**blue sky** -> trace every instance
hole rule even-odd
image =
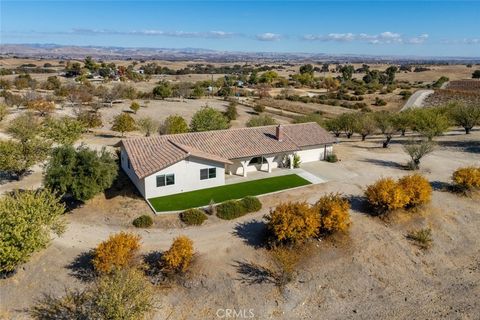
[[[85,45],[172,48],[201,48],[230,51],[311,52],[317,53],[437,56],[469,56],[480,57],[480,2],[476,1],[245,1],[174,1],[9,1],[1,0],[1,43],[50,43],[70,45]]]

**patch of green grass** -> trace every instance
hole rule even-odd
[[[148,199],[148,200],[157,212],[183,210],[208,205],[212,199],[215,203],[219,203],[233,199],[240,199],[247,196],[254,196],[302,186],[311,184],[310,182],[295,174],[280,176],[270,178],[255,180],[205,189],[181,193],[167,196]]]
[[[407,236],[407,239],[414,241],[416,245],[423,249],[427,249],[430,248],[433,240],[432,237],[432,233],[430,228],[423,228],[425,229],[420,229],[415,231],[411,231]]]

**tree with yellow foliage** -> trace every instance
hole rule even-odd
[[[369,204],[370,204],[377,214],[384,213],[393,210],[405,207],[409,200],[408,195],[400,188],[395,180],[391,178],[383,178],[378,180],[373,184],[366,188],[365,195]]]
[[[95,250],[94,255],[93,264],[96,271],[100,273],[109,273],[117,269],[132,266],[137,255],[140,245],[140,237],[134,234],[125,232],[121,232],[110,236],[106,241],[99,244]]]
[[[274,242],[283,243],[299,243],[317,235],[320,225],[320,220],[318,214],[312,209],[310,205],[305,202],[290,202],[280,204],[265,217],[267,221],[267,227],[273,236]]]
[[[350,224],[350,218],[349,213],[350,205],[347,199],[343,198],[340,194],[331,193],[322,197],[317,201],[313,207],[313,210],[319,214],[320,222],[320,230],[324,232],[328,232],[343,231],[347,230]]]
[[[54,102],[45,100],[46,99],[37,99],[31,101],[27,103],[27,108],[36,111],[41,115],[39,116],[44,116],[54,111],[55,110],[55,106]]]
[[[457,169],[452,175],[452,179],[456,185],[458,187],[464,191],[470,191],[474,189],[480,189],[480,167],[475,167],[466,167]]]
[[[185,272],[190,265],[194,255],[193,242],[192,240],[185,236],[180,236],[175,238],[169,250],[166,251],[162,257],[164,267],[167,271],[180,272]]]
[[[411,208],[428,203],[431,200],[432,188],[428,180],[419,174],[414,174],[405,176],[398,180],[398,185],[408,197],[408,202],[405,206]]]

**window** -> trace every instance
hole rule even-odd
[[[156,181],[157,187],[159,187],[171,185],[175,184],[175,175],[173,174],[169,174],[165,175],[160,175],[156,177]]]
[[[200,179],[203,180],[214,178],[216,178],[216,168],[205,168],[200,170]]]
[[[129,158],[127,156],[127,165],[128,169],[131,169],[131,163]]]

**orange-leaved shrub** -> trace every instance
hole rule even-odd
[[[185,236],[180,236],[175,238],[170,248],[166,251],[162,257],[163,263],[164,268],[168,271],[175,272],[185,272],[189,267],[194,255],[193,242],[192,240]]]
[[[98,245],[94,252],[93,264],[96,271],[102,273],[109,273],[117,269],[131,266],[135,261],[140,245],[140,237],[134,234],[125,232],[121,232],[110,236],[106,241],[104,241]]]
[[[313,210],[319,214],[320,222],[320,230],[324,232],[328,232],[343,231],[347,230],[350,224],[350,218],[349,213],[350,205],[347,199],[346,199],[339,194],[331,193],[321,197],[313,206]]]
[[[319,216],[307,202],[288,202],[279,205],[267,215],[264,217],[267,221],[267,227],[273,237],[274,242],[283,243],[298,243],[317,235],[320,225],[320,221]]]
[[[365,192],[365,195],[369,204],[378,214],[397,209],[405,207],[409,201],[408,196],[402,189],[394,179],[390,178],[381,178],[371,185],[368,186]]]
[[[452,180],[453,180],[456,186],[465,191],[469,191],[475,189],[480,189],[480,167],[463,167],[465,168],[460,168],[455,171],[452,176]]]
[[[430,202],[432,193],[432,188],[428,180],[419,174],[413,174],[402,177],[398,180],[398,184],[408,198],[408,203],[407,201],[406,207],[416,207]]]

